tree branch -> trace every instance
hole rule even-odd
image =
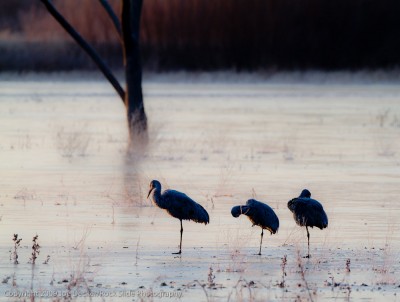
[[[125,102],[125,92],[106,64],[104,62],[97,53],[92,46],[89,45],[82,37],[65,19],[56,9],[49,0],[40,0],[46,7],[49,12],[57,21],[68,33],[80,46],[91,58],[99,68],[107,79],[118,93],[123,102]]]
[[[113,9],[107,0],[99,0],[102,5],[108,14],[112,21],[121,39],[122,39],[122,30],[121,25],[119,19],[115,13]]]

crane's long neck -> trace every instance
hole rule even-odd
[[[161,192],[161,188],[155,188],[153,192],[153,200],[156,205],[160,208],[165,209],[168,207],[168,202],[162,197]]]

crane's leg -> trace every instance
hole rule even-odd
[[[175,253],[172,254],[181,254],[182,241],[183,229],[182,220],[180,220],[181,225],[180,234],[180,243],[179,252]]]
[[[260,243],[260,247],[258,255],[261,255],[262,239],[263,239],[263,228],[262,230]]]
[[[310,258],[310,235],[307,225],[306,227],[307,232],[308,244],[308,253],[307,258]]]

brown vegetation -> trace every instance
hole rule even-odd
[[[298,69],[311,68],[333,69],[348,68],[374,68],[391,67],[399,64],[400,60],[397,54],[400,50],[400,43],[397,38],[400,27],[400,2],[393,0],[371,1],[358,0],[350,1],[343,0],[333,1],[309,0],[305,1],[273,0],[217,0],[213,1],[195,0],[145,0],[143,6],[141,36],[142,52],[146,68],[163,69],[201,69],[205,70],[230,68],[252,70],[262,68]],[[19,69],[26,65],[28,69],[44,68],[69,69],[77,67],[92,68],[91,63],[84,63],[74,46],[69,44],[71,40],[47,13],[38,1],[30,7],[25,0],[18,4],[11,5],[11,0],[0,5],[7,17],[0,25],[4,35],[5,30],[22,33],[24,43],[45,40],[48,44],[31,44],[28,48],[33,50],[32,56],[25,52],[22,46],[10,45],[0,38],[0,50],[12,59],[21,50],[25,56],[19,56],[19,60],[38,60],[43,62],[36,64],[13,65],[12,61],[4,59],[0,62],[0,68]],[[114,67],[120,66],[121,62],[114,58],[120,56],[119,39],[111,22],[98,1],[92,0],[80,0],[78,6],[76,1],[54,0],[55,4],[69,21],[81,32],[84,37],[98,46]],[[109,0],[116,11],[120,10],[120,0]],[[46,59],[55,61],[49,66],[39,57],[46,52]],[[72,58],[70,62],[64,58],[72,51]],[[60,48],[60,42],[62,50],[58,56],[54,49]]]

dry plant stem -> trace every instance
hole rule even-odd
[[[135,266],[139,265],[138,264],[138,258],[139,260],[138,256],[139,248],[140,240],[140,236],[139,236],[136,246],[135,262]]]
[[[46,260],[42,263],[44,264],[48,264],[50,260],[50,255],[47,255],[47,256]]]
[[[237,292],[237,288],[240,283],[241,283],[242,279],[240,277],[239,280],[238,280],[233,288],[236,289],[236,293]],[[228,297],[227,301],[229,302],[232,294],[233,294],[233,289],[232,290],[228,296]]]
[[[115,213],[114,204],[112,204],[112,220],[111,224],[115,224]]]
[[[350,265],[351,262],[349,257],[346,261],[346,272],[349,273],[351,272]]]
[[[35,263],[37,258],[40,253],[40,246],[37,241],[38,239],[38,235],[35,235],[33,238],[32,242],[33,242],[31,255],[30,262],[33,266]]]
[[[201,286],[200,287],[204,290],[203,291],[205,294],[207,301],[209,302],[210,300],[209,294],[205,288],[205,284],[201,284],[198,280],[194,281]]]
[[[284,288],[286,286],[285,282],[285,278],[287,275],[286,271],[287,259],[287,255],[284,255],[284,258],[283,256],[281,265],[282,271],[282,280],[280,284],[278,285],[282,288]]]
[[[298,266],[301,277],[302,280],[305,286],[311,302],[313,302],[313,299],[311,294],[311,290],[305,277],[305,272],[304,267],[302,262],[302,258],[300,255],[300,251],[297,251],[297,256]]]
[[[90,267],[90,259],[84,251],[85,249],[85,243],[88,233],[88,229],[83,235],[76,248],[79,248],[79,260],[73,268],[70,274],[67,290],[70,298],[72,296],[72,292],[71,292],[74,288],[78,288],[83,286],[87,293],[90,294],[92,289],[90,288],[86,278],[87,268]]]
[[[18,264],[18,248],[20,247],[20,243],[22,239],[23,238],[18,238],[18,234],[14,234],[13,238],[14,244],[14,250],[12,254],[12,258],[14,262],[14,264]]]
[[[213,272],[213,269],[210,265],[208,276],[208,287],[211,288],[215,286],[215,281],[214,283],[215,276]]]
[[[239,301],[255,301],[251,287],[254,283],[253,281],[247,282],[247,280],[240,277],[238,281],[234,287],[236,290],[236,300]],[[249,295],[247,298],[244,296],[243,289],[246,288],[247,288]],[[238,287],[240,284],[239,290],[238,292]]]
[[[84,245],[87,238],[89,234],[89,230],[90,229],[86,228],[82,235],[82,238],[77,242],[73,248],[77,250],[77,249],[81,249]]]
[[[32,262],[31,274],[31,278],[30,295],[30,300],[33,301],[35,300],[34,295],[34,283],[33,285],[35,278],[34,262],[33,264]]]

